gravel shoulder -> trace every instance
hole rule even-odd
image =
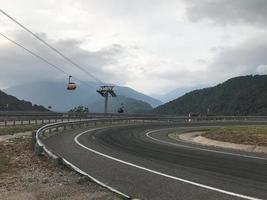
[[[192,131],[194,132],[178,133],[172,133],[168,135],[169,137],[173,139],[187,142],[194,143],[206,146],[220,147],[222,148],[239,150],[243,151],[248,152],[262,153],[267,154],[267,146],[263,146],[256,144],[258,143],[250,144],[243,144],[247,142],[241,143],[236,143],[236,141],[232,139],[233,137],[224,138],[224,141],[217,140],[218,137],[222,137],[223,136],[211,137],[217,139],[212,139],[207,137],[207,132],[205,131]]]
[[[120,199],[122,198],[91,181],[87,178],[78,174],[75,172],[64,166],[56,166],[49,161],[47,157],[44,156],[38,157],[33,154],[31,147],[31,137],[26,134],[19,135],[19,134],[14,137],[0,141],[0,200],[35,200],[39,199],[46,200],[55,199],[66,200],[73,199],[82,200],[93,199],[97,200],[116,199]]]
[[[223,127],[213,128],[205,132],[202,136],[206,137],[207,138],[219,141],[236,143],[237,144],[241,144],[259,146],[266,146],[267,148],[267,127],[265,126],[225,126],[227,127]]]

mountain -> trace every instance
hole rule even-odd
[[[188,115],[190,112],[207,114],[206,113],[217,115],[267,115],[267,75],[256,75],[254,76],[250,75],[248,76],[243,76],[237,77],[230,79],[225,82],[214,87],[206,88],[198,90],[193,91],[186,94],[181,97],[167,103],[156,108],[152,111],[153,113],[162,114]]]
[[[198,85],[198,86],[191,87],[191,86],[184,87],[180,87],[164,94],[160,94],[159,96],[158,94],[150,95],[160,100],[165,103],[180,97],[189,92],[197,89],[203,88],[206,86],[202,85]]]
[[[0,111],[49,111],[42,106],[34,105],[33,106],[31,102],[17,99],[16,97],[9,95],[5,93],[0,90]]]
[[[117,86],[114,89],[114,90],[118,95],[128,97],[134,99],[140,100],[149,103],[152,107],[156,107],[162,104],[163,102],[157,99],[136,91],[131,88],[127,87]]]
[[[45,105],[46,107],[51,106],[53,111],[65,112],[76,106],[81,105],[87,106],[91,112],[103,112],[103,98],[95,91],[99,88],[99,84],[94,82],[87,82],[87,84],[78,84],[76,91],[70,91],[66,90],[66,83],[62,82],[35,82],[37,83],[32,83],[21,85],[11,87],[5,90],[9,93],[15,95],[20,98],[29,100],[35,103]],[[109,108],[115,107],[127,100],[128,107],[132,107],[128,103],[136,101],[135,103],[141,108],[146,106],[145,110],[151,109],[151,105],[156,106],[161,104],[160,101],[145,95],[127,87],[116,86],[114,90],[118,96],[125,97],[123,98],[116,98],[112,100],[114,98],[110,98]],[[111,110],[115,112],[115,109],[111,109]]]
[[[150,111],[153,109],[151,105],[143,101],[134,99],[132,98],[122,96],[118,96],[115,98],[110,98],[109,101],[109,112],[113,112],[111,113],[117,112],[118,108],[122,106],[121,104],[123,103],[123,105],[125,113],[145,113]],[[93,112],[103,111],[104,107],[104,98],[99,99],[101,100],[95,102],[90,105],[89,109],[92,113]]]

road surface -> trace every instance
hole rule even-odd
[[[170,139],[167,135],[174,131],[182,131],[186,129],[202,129],[207,126],[221,125],[216,123],[210,124],[205,123],[169,124],[164,124],[125,125],[87,130],[88,129],[73,130],[65,133],[52,136],[44,141],[45,145],[76,167],[94,178],[101,183],[129,197],[142,199],[165,200],[180,199],[187,200],[196,199],[200,200],[213,199],[249,199],[253,200],[260,199],[267,199],[267,156],[253,153],[245,153],[236,151],[200,146]]]

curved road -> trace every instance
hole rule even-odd
[[[103,184],[125,195],[134,198],[159,200],[184,199],[184,200],[191,199],[249,199],[253,200],[260,199],[267,199],[267,159],[266,155],[255,154],[215,148],[205,147],[173,140],[168,138],[167,134],[175,131],[182,132],[189,129],[204,129],[208,126],[222,125],[222,123],[218,124],[193,123],[175,124],[162,124],[125,125],[87,130],[77,130],[62,134],[55,135],[50,137],[44,141],[45,145],[79,169],[88,174]]]

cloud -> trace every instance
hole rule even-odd
[[[232,77],[241,75],[254,74],[262,74],[267,72],[267,58],[265,52],[267,52],[267,39],[260,37],[252,38],[242,43],[232,46],[222,46],[216,47],[216,52],[210,61],[199,59],[194,60],[192,69],[189,67],[178,66],[170,62],[161,59],[156,56],[149,55],[140,47],[126,47],[119,44],[114,44],[96,51],[91,51],[81,48],[82,42],[77,40],[68,40],[52,41],[48,39],[44,33],[40,36],[57,48],[66,55],[70,57],[93,74],[106,82],[116,83],[122,85],[134,86],[141,89],[145,86],[148,91],[167,91],[175,88],[189,86],[196,87],[199,85],[213,85]],[[15,85],[27,82],[42,81],[48,81],[60,79],[67,79],[67,75],[63,74],[45,63],[28,54],[23,50],[9,43],[0,43],[0,60],[1,60],[0,67],[1,71],[0,76],[1,84],[5,86]],[[20,32],[15,35],[15,40],[20,42],[71,74],[83,80],[92,80],[86,75],[71,65],[38,42],[34,42],[33,38]]]
[[[241,75],[254,74],[258,74],[258,73],[262,74],[267,72],[266,70],[267,56],[266,58],[267,46],[267,39],[262,37],[255,38],[251,38],[244,42],[235,46],[230,47],[226,47],[220,48],[210,64],[209,64],[207,69],[209,73],[213,74],[214,77],[218,77],[220,80],[232,77]]]
[[[217,24],[226,25],[230,24],[231,25],[239,23],[252,24],[250,25],[262,26],[267,27],[267,0],[200,0],[202,1],[196,0],[187,0],[183,2],[187,3],[187,14],[190,20],[194,21],[198,21],[208,19],[216,23]]]
[[[158,0],[137,0],[133,1],[117,0],[100,1],[96,0],[58,0],[44,1],[40,4],[33,0],[28,0],[24,2],[4,1],[1,8],[35,32],[39,32],[42,37],[69,57],[105,82],[129,86],[145,93],[164,93],[179,87],[203,85],[213,85],[233,76],[265,72],[266,59],[264,53],[266,49],[266,28],[267,21],[266,0],[170,0],[166,1]],[[32,81],[63,79],[67,80],[67,76],[48,66],[41,61],[33,57],[17,47],[1,39],[0,44],[0,82],[1,88]],[[0,15],[0,25],[5,33],[46,58],[69,73],[83,80],[93,80],[26,34],[18,27],[5,17]],[[201,21],[211,21],[214,23],[194,23]]]
[[[29,54],[22,49],[8,42],[0,43],[0,67],[1,71],[0,76],[1,84],[5,86],[15,85],[27,82],[61,79],[67,79],[67,75],[53,68],[41,60]],[[43,38],[63,53],[97,77],[108,82],[117,82],[113,80],[124,82],[124,78],[116,74],[112,69],[118,62],[118,58],[124,52],[124,48],[120,45],[116,44],[111,45],[94,52],[80,48],[81,42],[76,40],[70,40],[52,41],[47,38],[45,34],[38,34]],[[45,58],[69,74],[70,74],[83,80],[95,81],[80,70],[76,68],[52,51],[34,39],[28,36],[26,33],[18,32],[13,39],[29,49]]]
[[[263,65],[259,65],[256,70],[257,73],[260,74],[267,74],[267,64],[261,64]]]

